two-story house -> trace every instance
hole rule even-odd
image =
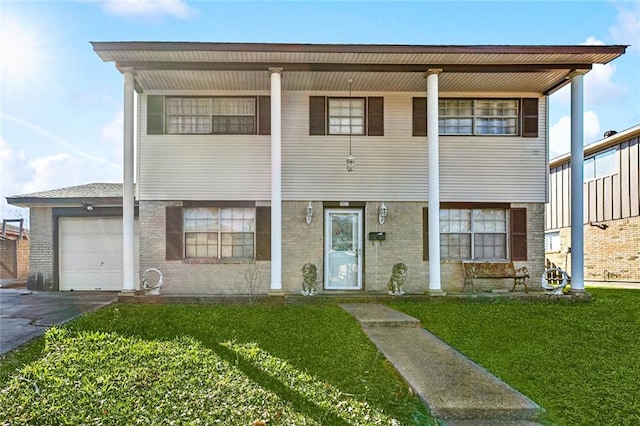
[[[469,258],[527,266],[532,277],[540,277],[544,268],[544,219],[548,170],[548,96],[569,83],[572,88],[573,137],[582,157],[583,76],[596,64],[605,64],[624,54],[625,46],[445,46],[150,42],[93,42],[93,49],[104,62],[113,62],[124,78],[123,292],[136,289],[136,271],[155,267],[164,273],[163,294],[217,294],[246,292],[262,273],[262,286],[252,287],[273,294],[301,292],[302,266],[310,262],[318,268],[318,292],[385,292],[394,263],[404,263],[408,269],[405,292],[437,294],[461,291],[463,284],[461,262]],[[134,215],[139,229],[139,256],[135,250]],[[574,276],[574,288],[581,291],[580,280]]]

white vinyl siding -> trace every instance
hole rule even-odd
[[[384,136],[352,136],[352,152],[355,159],[355,172],[347,173],[344,161],[349,152],[349,135],[309,136],[309,96],[344,97],[344,93],[287,91],[282,93],[282,200],[424,201],[428,196],[427,137],[412,137],[412,97],[425,95],[413,92],[387,93],[359,93],[358,96],[384,96]],[[146,135],[146,103],[142,102],[139,145],[139,195],[142,200],[270,200],[270,136],[238,135]],[[545,202],[546,181],[545,102],[539,102],[539,138],[527,138],[501,135],[497,137],[449,136],[440,138],[440,197],[442,201]],[[486,94],[468,94],[480,98],[486,98]],[[519,93],[503,97],[518,98]]]
[[[415,201],[427,200],[428,193],[427,137],[412,137],[412,97],[425,95],[421,93],[369,93],[357,95],[384,96],[384,119],[385,137],[352,136],[352,152],[355,159],[355,170],[348,174],[345,168],[345,159],[349,152],[349,140],[347,136],[308,136],[308,96],[313,95],[335,96],[333,93],[286,92],[283,96],[283,200],[341,200],[364,201],[370,200]],[[544,102],[539,102],[539,138],[526,138],[502,135],[498,137],[450,136],[440,138],[441,201],[545,202],[546,158]],[[508,97],[518,98],[518,93]]]
[[[177,135],[146,135],[146,97],[142,95],[141,110],[139,115],[138,170],[137,188],[140,200],[268,200],[270,196],[270,135]]]

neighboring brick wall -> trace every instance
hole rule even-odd
[[[608,226],[606,230],[588,225],[584,225],[584,279],[593,281],[608,280],[635,281],[640,283],[640,216],[629,218],[597,222]],[[546,253],[547,258],[561,268],[565,269],[565,255],[567,272],[571,275],[571,253],[567,257],[563,251],[559,253]],[[562,249],[571,245],[571,229],[567,227],[559,229]]]
[[[29,241],[25,240],[20,241],[8,239],[6,240],[0,240],[0,279],[25,279],[28,267]]]
[[[161,292],[167,294],[181,295],[186,294],[206,295],[223,294],[266,294],[269,289],[270,273],[269,262],[215,263],[188,263],[182,260],[174,261],[165,261],[165,206],[180,206],[183,202],[167,201],[139,201],[140,262],[140,269],[141,273],[150,268],[158,268],[164,275],[164,285]],[[261,283],[251,291],[245,273],[255,271],[256,267],[262,275]]]
[[[52,208],[38,207],[40,208],[30,208],[30,242],[29,271],[27,281],[27,288],[31,290],[57,290],[54,286],[54,265]]]
[[[26,280],[29,270],[30,245],[30,241],[26,239],[18,241],[17,255],[18,259],[17,263],[18,267],[18,280]]]

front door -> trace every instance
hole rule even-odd
[[[324,277],[325,289],[358,290],[362,288],[362,209],[325,209],[325,264]]]

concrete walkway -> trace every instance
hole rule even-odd
[[[113,292],[36,292],[27,290],[23,288],[1,288],[0,293],[0,354],[3,354],[19,346],[44,333],[48,327],[65,323],[85,312],[92,311],[108,305],[117,300],[117,293]]]
[[[528,398],[501,381],[423,328],[418,320],[405,314],[379,304],[342,304],[341,306],[358,320],[366,334],[393,365],[426,405],[439,424],[454,425],[487,425],[491,424],[514,425],[537,425],[544,410]]]

